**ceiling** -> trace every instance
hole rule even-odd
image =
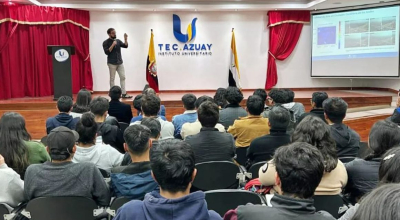
[[[23,4],[33,4],[45,6],[51,6],[71,8],[90,10],[104,10],[127,11],[189,11],[193,10],[198,11],[227,11],[231,10],[236,11],[252,11],[293,9],[308,10],[316,10],[349,7],[370,4],[376,4],[386,2],[400,2],[400,0],[388,0],[384,1],[378,0],[0,0],[0,2],[6,2],[10,1]]]

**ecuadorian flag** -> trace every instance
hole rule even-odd
[[[231,50],[231,61],[229,69],[229,77],[228,82],[229,80],[229,86],[241,88],[240,81],[240,76],[238,59],[236,47],[235,37],[234,30],[232,30]]]
[[[154,44],[154,39],[153,30],[151,30],[151,35],[150,39],[149,50],[147,59],[146,70],[146,79],[148,83],[150,88],[154,89],[156,93],[159,93],[159,87],[158,82],[157,69],[155,53]]]

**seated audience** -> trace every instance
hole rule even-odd
[[[295,94],[292,90],[288,89],[286,89],[283,91],[287,93],[287,99],[283,105],[286,108],[294,112],[296,123],[299,118],[299,117],[305,113],[305,108],[303,104],[298,102],[294,102]]]
[[[157,96],[153,95],[144,95],[142,98],[142,110],[143,118],[157,118],[159,121],[161,125],[161,135],[160,140],[165,139],[174,138],[174,125],[170,122],[162,120],[158,115],[157,115],[160,108],[160,100]],[[137,124],[141,124],[141,121],[137,121],[135,122],[130,124],[132,125]]]
[[[90,91],[89,91],[85,89],[81,89],[78,93],[76,102],[73,106],[72,110],[70,114],[72,116],[75,118],[80,118],[82,114],[90,111],[90,107],[89,107],[92,97]]]
[[[24,192],[24,181],[22,181],[19,175],[13,169],[9,168],[5,162],[5,160],[1,154],[0,157],[0,177],[1,175],[0,182],[0,204],[6,204],[10,211],[11,210],[15,207],[17,207],[20,203],[25,201]]]
[[[36,164],[43,163],[50,160],[50,157],[46,151],[45,147],[41,143],[37,142],[31,141],[31,137],[27,130],[25,126],[25,120],[19,113],[11,112],[7,112],[3,114],[0,120],[0,153],[4,158],[6,164],[20,175],[22,180],[24,178],[24,174],[27,168],[31,164]]]
[[[396,146],[400,145],[400,129],[395,123],[383,120],[377,122],[373,125],[369,134],[369,142],[368,140],[369,147],[373,152],[364,159],[357,158],[351,162],[347,163],[346,167],[349,179],[345,192],[349,193],[352,201],[356,201],[360,198],[374,189],[378,183],[378,172],[382,157],[388,150]]]
[[[196,121],[197,119],[197,113],[195,105],[195,103],[197,99],[195,95],[191,94],[185,94],[182,98],[182,102],[185,109],[184,113],[179,115],[175,115],[172,120],[172,122],[175,128],[174,135],[175,138],[181,139],[181,129],[184,123],[191,123]]]
[[[132,118],[131,123],[133,123],[137,121],[141,121],[143,117],[142,115],[141,108],[141,100],[143,96],[144,95],[140,94],[136,96],[133,102],[133,106],[137,112],[138,115],[137,116]],[[158,116],[165,121],[168,120],[163,116],[162,116],[159,114]]]
[[[396,104],[396,108],[393,112],[393,114],[389,117],[386,119],[398,125],[399,127],[400,125],[400,96],[397,100]]]
[[[228,103],[227,102],[226,98],[225,97],[227,90],[228,89],[222,88],[218,88],[215,94],[213,100],[214,98],[215,103],[219,106],[220,109],[224,109]]]
[[[120,100],[122,96],[122,92],[121,87],[117,86],[113,86],[109,91],[109,95],[111,99],[109,103],[108,115],[113,116],[119,121],[117,122],[123,122],[128,124],[130,123],[133,116],[132,113],[131,106],[120,101]]]
[[[97,167],[110,173],[111,169],[120,165],[123,159],[123,154],[120,153],[114,148],[109,145],[104,145],[106,144],[96,142],[97,131],[98,129],[98,125],[95,120],[95,116],[91,113],[84,113],[81,118],[77,125],[76,130],[79,135],[78,144],[72,161],[75,163],[88,162],[95,164]]]
[[[400,193],[400,184],[385,184],[374,190],[369,195],[365,197],[359,207],[352,220],[395,220],[400,219],[400,211],[399,213],[400,205],[399,201]]]
[[[180,219],[188,219],[215,220],[222,219],[216,212],[208,210],[204,192],[200,191],[190,193],[190,189],[193,181],[196,175],[195,160],[194,153],[189,145],[183,141],[175,140],[166,140],[161,142],[156,148],[151,148],[150,153],[150,160],[153,177],[160,187],[160,192],[154,191],[145,195],[144,201],[135,200],[128,203],[121,207],[118,211],[115,220],[140,220],[161,219],[165,220]]]
[[[219,123],[220,123],[226,128],[224,129],[228,129],[228,127],[233,125],[235,121],[241,117],[245,117],[248,115],[247,114],[246,110],[241,107],[240,104],[243,99],[243,95],[239,88],[235,87],[228,87],[225,96],[225,98],[228,104],[224,110],[223,108],[220,112],[220,116]]]
[[[349,127],[342,123],[346,115],[348,104],[341,98],[333,97],[335,98],[329,98],[324,101],[323,104],[326,120],[330,125],[331,130],[331,134],[336,143],[337,153],[338,157],[356,157],[360,147],[359,145],[360,139],[359,135],[353,130]]]
[[[254,220],[298,220],[333,220],[334,218],[327,213],[320,213],[316,212],[313,199],[314,193],[324,174],[324,169],[325,163],[321,152],[313,146],[306,143],[298,142],[284,147],[278,148],[274,156],[274,167],[276,167],[274,174],[274,183],[277,187],[277,193],[272,196],[268,196],[268,206],[258,205],[250,205],[240,206],[235,210],[231,210],[226,213],[224,217],[225,220],[235,220],[239,219]]]
[[[315,192],[316,195],[336,195],[341,193],[342,189],[346,184],[348,180],[346,169],[344,165],[337,157],[335,143],[330,134],[329,126],[319,118],[314,116],[306,116],[296,128],[292,136],[292,142],[306,142],[316,147],[321,153],[324,159],[325,170],[322,179]],[[259,172],[260,182],[267,187],[273,185],[273,191],[280,189],[275,184],[274,178],[275,166],[273,161],[269,161],[267,164],[260,168]]]
[[[256,89],[253,94],[253,95],[257,95],[261,97],[261,98],[264,102],[264,110],[265,110],[269,107],[266,104],[267,99],[268,95],[266,91],[264,90],[266,89]]]
[[[236,148],[234,139],[232,135],[230,134],[219,132],[219,130],[215,127],[219,119],[219,107],[212,102],[206,101],[199,106],[198,113],[198,119],[202,126],[200,133],[187,137],[185,141],[191,146],[193,150],[195,155],[195,159],[196,163],[199,163],[211,161],[233,161],[235,154]]]
[[[109,103],[107,99],[103,97],[98,97],[93,99],[90,105],[90,111],[94,114],[97,125],[98,131],[97,129],[97,134],[100,142],[110,145],[116,149],[121,153],[125,153],[123,145],[125,141],[124,142],[123,134],[121,130],[117,125],[113,125],[109,123],[109,119],[107,119],[107,112],[109,108]]]
[[[130,156],[132,163],[126,166],[121,166],[113,168],[111,172],[111,184],[110,188],[113,195],[117,197],[126,197],[130,199],[137,199],[142,200],[146,194],[156,189],[158,186],[152,177],[150,164],[149,153],[152,143],[150,138],[151,130],[143,125],[134,125],[127,128],[124,133],[124,138],[127,142],[124,146],[126,151]]]
[[[243,117],[235,121],[233,125],[228,128],[227,132],[232,134],[236,141],[235,142],[236,147],[249,147],[252,141],[256,138],[270,133],[269,123],[268,119],[262,117],[261,114],[264,109],[264,102],[258,95],[254,95],[249,97],[246,104],[248,113],[248,117]]]
[[[155,90],[151,88],[147,88],[143,91],[143,95],[154,95],[158,97],[160,96],[155,92]],[[160,104],[160,108],[158,114],[161,118],[165,118],[166,114],[166,110],[165,106]]]
[[[199,120],[197,119],[195,122],[191,123],[187,123],[183,124],[181,131],[181,138],[185,140],[188,136],[193,135],[199,134],[202,127],[202,126]],[[214,102],[214,101],[211,97],[207,96],[201,96],[196,100],[195,105],[197,112],[201,104],[207,101]],[[226,131],[223,125],[222,125],[218,123],[215,126],[215,128],[219,130],[221,132],[225,133]]]
[[[400,147],[396,147],[387,151],[385,155],[381,156],[383,158],[379,167],[379,181],[378,186],[383,185],[389,183],[400,183],[400,172],[398,172],[398,171],[400,167]],[[351,220],[355,213],[359,207],[359,203],[357,203],[349,209],[346,212],[339,220]],[[362,204],[363,200],[361,200]]]
[[[151,133],[150,134],[150,139],[152,142],[152,147],[154,147],[158,146],[158,141],[160,137],[161,127],[161,125],[157,118],[145,118],[141,120],[141,125],[145,126],[150,129]],[[132,160],[130,154],[127,152],[124,157],[123,162],[122,160],[121,166],[125,166],[131,164],[132,162]]]
[[[110,195],[109,190],[98,168],[94,164],[83,162],[78,164],[71,162],[76,150],[75,143],[78,139],[78,134],[65,127],[61,126],[51,131],[46,142],[47,150],[51,156],[52,162],[47,162],[43,164],[32,165],[28,167],[25,177],[25,188],[24,190],[26,198],[30,200],[41,197],[59,197],[68,196],[85,197],[93,199],[100,206],[108,206],[110,202]]]
[[[51,117],[46,120],[46,128],[47,134],[49,134],[51,130],[55,128],[60,126],[64,126],[74,130],[77,122],[79,121],[79,118],[72,118],[74,117],[70,115],[71,109],[72,111],[73,103],[72,98],[68,96],[62,96],[58,99],[57,104],[57,108],[59,112],[59,114],[54,117]]]
[[[254,139],[247,150],[247,157],[249,161],[248,165],[264,161],[269,161],[272,157],[276,149],[280,147],[288,144],[291,142],[290,135],[286,133],[290,118],[290,114],[288,110],[283,107],[279,106],[273,106],[269,114],[269,118],[270,134]]]
[[[300,123],[302,119],[309,115],[313,115],[318,117],[322,119],[325,123],[326,122],[325,115],[323,107],[323,103],[327,98],[328,100],[328,94],[325,92],[315,92],[312,94],[311,105],[312,109],[309,113],[305,113],[301,115],[299,119],[298,118],[297,123]]]

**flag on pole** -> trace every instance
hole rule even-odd
[[[231,86],[241,88],[240,81],[240,76],[238,58],[237,54],[235,38],[234,29],[232,29],[231,51],[231,58],[229,70],[229,76],[228,80],[229,82],[229,86]]]
[[[150,88],[154,89],[156,93],[159,93],[159,88],[157,72],[157,67],[155,54],[154,43],[154,38],[153,31],[151,28],[151,34],[149,48],[147,60],[146,71],[146,79],[148,83]]]

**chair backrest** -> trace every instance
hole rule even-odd
[[[366,142],[360,142],[359,147],[360,145],[360,148],[357,155],[358,158],[364,158],[369,155],[369,154],[373,152],[368,146],[368,143]]]
[[[229,190],[217,190],[209,191],[205,192],[205,199],[207,203],[208,210],[213,210],[222,216],[231,209],[236,209],[240,205],[245,205],[249,203],[256,204],[262,204],[262,199],[258,194],[251,192],[243,190],[227,189]]]
[[[129,126],[129,124],[123,122],[119,122],[119,126],[122,132],[123,134],[124,132]]]
[[[356,158],[354,157],[339,157],[338,159],[343,163],[348,163],[354,160]]]
[[[205,191],[209,190],[224,189],[237,189],[239,185],[239,181],[237,178],[237,174],[241,172],[238,166],[232,162],[224,161],[213,161],[211,162],[205,162],[197,164],[196,165],[197,170],[197,174],[193,183],[193,189]]]
[[[9,214],[11,213],[9,211],[5,204],[0,204],[0,220],[4,220],[4,215]]]
[[[315,195],[314,198],[314,205],[317,211],[325,211],[329,213],[336,219],[339,217],[339,211],[340,207],[342,207],[344,203],[342,197],[339,195]]]
[[[249,168],[248,172],[252,174],[252,179],[258,178],[259,176],[259,169],[268,162],[266,161],[261,161],[263,162],[258,162],[254,164]]]
[[[115,215],[118,209],[122,207],[125,204],[131,201],[129,198],[125,197],[119,197],[115,199],[111,204],[110,209],[113,213],[112,216],[116,216]]]
[[[95,201],[91,199],[83,197],[41,197],[29,201],[26,207],[26,211],[30,214],[32,220],[89,220],[95,220],[94,212],[98,207]]]
[[[246,164],[247,158],[247,151],[248,147],[239,147],[241,148],[236,148],[236,162],[243,166],[247,165]]]

